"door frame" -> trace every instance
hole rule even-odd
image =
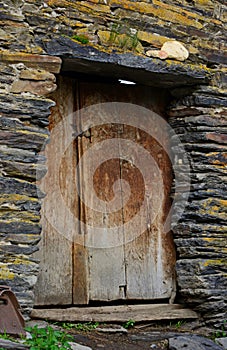
[[[85,263],[84,265],[84,260],[83,255],[86,255],[86,253],[82,247],[78,248],[78,247],[73,246],[73,253],[74,257],[76,256],[78,261],[80,261],[80,269],[76,269],[74,268],[75,264],[73,262],[71,271],[72,275],[73,273],[74,279],[80,278],[85,275],[88,274],[88,268]],[[88,293],[87,289],[84,283],[81,284],[81,290],[78,292],[77,290],[77,297],[79,301],[81,297],[81,303],[80,301],[76,304],[84,304],[85,296],[82,291],[83,288],[85,294],[89,294]],[[173,292],[170,298],[172,300],[174,299],[175,291],[175,272],[174,270],[173,283]],[[63,295],[63,300],[61,297],[61,302],[58,303],[61,304],[66,305],[71,304],[67,301],[70,299],[65,299]],[[86,77],[88,78],[84,80],[90,81],[89,80],[93,81],[93,77],[90,78]],[[40,302],[42,303],[38,303],[38,305],[43,305],[47,303]],[[76,292],[72,290],[72,294]],[[104,79],[105,82],[109,80],[105,79]],[[61,84],[59,84],[59,87],[61,87]],[[111,83],[111,80],[108,81]],[[87,302],[88,304],[88,299]]]

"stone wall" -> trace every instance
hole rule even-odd
[[[178,257],[177,266],[179,297],[200,312],[206,320],[216,323],[226,319],[226,234],[226,116],[223,111],[226,104],[226,88],[225,14],[226,8],[224,0],[178,0],[152,1],[92,0],[88,1],[46,0],[5,0],[0,3],[0,110],[1,114],[0,167],[1,198],[0,211],[1,262],[0,283],[12,286],[26,312],[32,308],[32,291],[38,271],[38,262],[32,256],[40,237],[40,216],[41,196],[36,184],[36,174],[41,177],[45,173],[44,160],[37,165],[38,154],[48,138],[47,124],[52,102],[48,95],[56,88],[54,74],[58,74],[63,59],[62,70],[120,76],[133,77],[135,81],[171,88],[173,99],[169,112],[171,125],[180,136],[190,158],[192,186],[188,206],[178,224],[173,227]],[[163,43],[171,39],[180,40],[189,52],[189,58],[183,62],[172,59],[147,58],[147,51],[160,50]],[[180,192],[173,219],[173,226],[183,194]],[[178,149],[173,140],[173,151],[177,153]],[[176,168],[181,166],[176,158]]]
[[[179,98],[180,89],[173,91],[178,100],[173,101],[169,112],[171,125],[180,138],[186,151],[190,162],[191,172],[190,176],[191,182],[191,188],[188,203],[183,214],[176,225],[174,220],[178,218],[178,210],[184,196],[184,185],[185,179],[182,175],[181,189],[177,190],[179,197],[173,216],[173,228],[178,257],[176,269],[177,269],[179,290],[181,295],[193,309],[198,311],[208,323],[214,324],[226,319],[227,299],[226,291],[227,285],[226,275],[227,271],[226,240],[227,227],[226,223],[227,209],[226,154],[226,146],[227,138],[226,131],[227,122],[225,106],[226,102],[226,92],[204,86],[196,88],[193,93],[185,91],[186,96]],[[184,160],[174,136],[172,142],[174,154],[177,155],[175,166],[176,172],[180,169],[184,174]]]
[[[37,187],[36,183],[45,173],[45,159],[39,154],[49,137],[47,128],[50,107],[54,105],[53,101],[39,95],[55,89],[55,76],[51,73],[40,69],[28,68],[22,63],[8,65],[2,62],[0,64],[1,71],[0,108],[1,112],[0,125],[0,218],[0,284],[11,286],[17,295],[25,313],[31,309],[33,302],[33,287],[36,281],[39,265],[32,255],[37,249],[37,244],[40,239],[41,228],[39,223],[42,194]],[[23,89],[30,92],[23,93]]]

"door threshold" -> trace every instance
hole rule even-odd
[[[121,305],[111,306],[89,307],[69,307],[65,308],[61,307],[55,308],[45,308],[33,309],[31,315],[32,319],[44,319],[48,321],[87,322],[126,322],[130,319],[132,319],[136,322],[159,321],[163,320],[190,319],[196,319],[199,317],[196,312],[179,304],[140,304],[136,305]]]

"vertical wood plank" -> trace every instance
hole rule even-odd
[[[124,299],[125,273],[123,237],[123,231],[121,227],[118,228],[115,237],[105,236],[105,227],[107,235],[108,228],[119,225],[122,220],[122,210],[115,213],[101,212],[92,209],[85,204],[81,206],[80,218],[92,229],[92,237],[91,241],[85,234],[85,243],[88,257],[89,279],[89,299],[103,301]],[[93,179],[93,188],[87,185],[91,174],[90,170],[96,164],[100,164],[100,154],[94,153],[93,157],[83,165],[80,187],[84,197],[89,199],[90,205],[95,207],[94,200],[94,194],[103,201],[108,201],[112,199],[113,195],[113,183],[120,178],[120,172],[119,159],[113,159],[102,164],[98,167]],[[80,147],[78,151],[81,157],[98,142],[114,136],[115,131],[109,126],[104,126],[100,127],[97,126],[88,131],[86,134],[81,136],[79,141]],[[80,84],[80,106],[85,107],[94,103],[98,103],[102,100],[99,90],[95,89],[88,84]],[[100,235],[99,227],[104,228],[104,233]],[[105,249],[100,247],[104,245]]]
[[[35,301],[36,305],[63,305],[72,303],[72,276],[73,272],[72,261],[72,238],[75,228],[73,223],[67,215],[63,215],[62,201],[69,210],[73,210],[78,206],[76,197],[72,196],[75,190],[75,152],[73,144],[67,147],[67,136],[70,131],[71,115],[73,111],[73,94],[72,92],[73,80],[68,78],[60,78],[58,84],[59,88],[54,94],[53,98],[56,102],[56,106],[52,110],[50,121],[51,136],[50,141],[45,150],[46,162],[48,171],[41,183],[41,189],[46,195],[43,201],[42,210],[42,235],[37,255],[40,260],[40,272],[37,283],[35,287]],[[59,198],[59,186],[62,198]],[[61,123],[64,118],[66,123]]]

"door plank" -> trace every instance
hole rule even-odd
[[[94,197],[96,196],[104,201],[108,201],[112,199],[113,195],[113,185],[115,181],[119,179],[120,174],[119,159],[114,159],[100,164],[99,154],[95,152],[92,157],[82,164],[80,172],[80,184],[81,194],[85,203],[81,207],[80,219],[89,227],[89,232],[85,230],[85,244],[87,252],[89,275],[89,300],[110,301],[124,298],[125,278],[124,250],[123,243],[123,230],[119,224],[122,220],[122,214],[121,210],[115,213],[110,213],[104,210],[100,211],[91,209],[96,207]],[[92,128],[89,133],[80,137],[79,148],[80,159],[90,150],[97,141],[101,141],[114,136],[114,130],[108,126],[99,128],[97,127]],[[80,101],[82,107],[86,106],[89,95],[87,91],[86,92],[80,87]],[[108,229],[115,226],[117,228],[114,236],[108,235]],[[96,165],[100,165],[94,175],[91,187],[89,182],[93,175],[92,169],[96,169]],[[86,205],[85,197],[90,204]],[[101,233],[99,227],[103,230]],[[76,295],[73,299],[76,300]]]
[[[50,141],[45,150],[47,173],[41,182],[41,188],[43,192],[47,194],[43,201],[42,208],[42,234],[38,252],[36,256],[40,259],[40,273],[35,288],[35,305],[66,305],[72,303],[72,274],[73,272],[72,259],[73,234],[76,229],[73,222],[68,216],[63,214],[63,210],[59,196],[59,186],[61,195],[63,199],[64,206],[72,210],[78,206],[76,197],[72,195],[75,191],[75,153],[74,146],[67,147],[67,136],[70,132],[70,123],[72,123],[70,116],[73,111],[74,105],[72,89],[73,83],[72,79],[60,78],[58,90],[54,93],[53,98],[56,102],[56,106],[53,108],[50,121],[51,136]],[[66,123],[62,123],[63,118],[68,118]],[[59,217],[60,219],[60,228],[59,225]]]
[[[132,219],[137,213],[142,203],[141,193],[146,197],[146,211],[140,214],[140,220],[134,230],[137,231],[137,237],[130,242],[126,236],[126,239],[125,252],[127,267],[127,299],[160,299],[171,298],[173,292],[175,281],[174,269],[175,263],[175,254],[171,234],[163,232],[163,226],[171,204],[168,199],[170,195],[172,179],[171,168],[171,164],[169,159],[159,142],[163,142],[167,150],[169,136],[163,129],[162,134],[162,140],[157,141],[148,134],[141,130],[137,130],[137,137],[134,138],[138,144],[147,150],[154,160],[154,165],[151,166],[149,173],[149,178],[146,179],[146,194],[143,190],[144,186],[143,179],[134,173],[130,163],[124,164],[122,171],[122,177],[128,180],[133,194],[129,205],[126,205],[123,209],[124,222],[126,223]],[[138,155],[134,154],[134,161]],[[144,167],[148,167],[148,164],[143,164]],[[143,228],[146,222],[146,229]]]

